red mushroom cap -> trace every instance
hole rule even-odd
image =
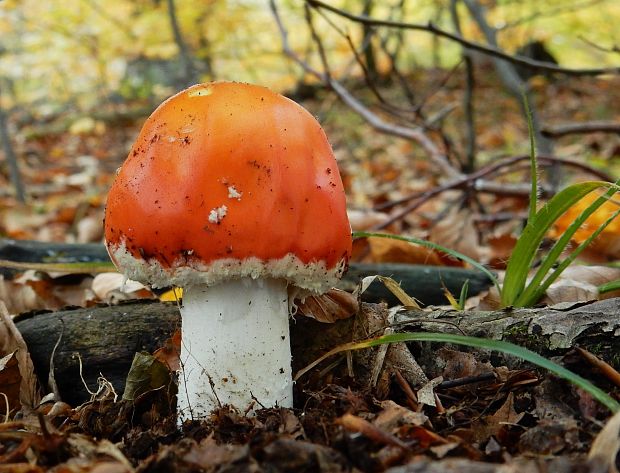
[[[105,214],[105,236],[108,250],[117,267],[131,278],[158,286],[203,284],[212,285],[225,280],[244,277],[262,277],[283,278],[301,288],[321,292],[332,286],[345,270],[351,251],[351,231],[346,212],[344,190],[333,153],[324,132],[312,115],[295,102],[260,86],[228,82],[195,85],[166,100],[148,118],[110,190]]]

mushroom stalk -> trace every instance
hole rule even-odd
[[[233,280],[210,287],[196,286],[185,288],[181,310],[182,324],[181,372],[179,376],[178,412],[180,421],[204,418],[214,409],[222,405],[230,404],[242,410],[248,408],[254,400],[258,402],[257,407],[292,407],[293,398],[292,393],[291,356],[288,319],[289,315],[287,284],[285,280],[244,278],[240,280]]]

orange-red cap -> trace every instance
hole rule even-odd
[[[171,285],[214,284],[227,279],[243,277],[266,277],[283,278],[302,288],[321,292],[329,288],[344,271],[351,252],[351,234],[345,206],[345,195],[334,156],[325,134],[313,116],[296,103],[263,87],[243,83],[217,82],[190,87],[162,103],[147,120],[111,188],[106,208],[105,236],[109,252],[116,265],[131,278],[159,286]]]

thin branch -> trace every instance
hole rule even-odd
[[[415,141],[428,153],[430,158],[444,176],[452,178],[460,177],[460,173],[451,165],[446,156],[424,132],[423,129],[392,124],[385,121],[369,109],[349,92],[340,82],[315,69],[297,55],[290,46],[288,39],[288,33],[282,22],[274,0],[270,0],[270,6],[280,33],[284,53],[296,62],[308,73],[316,77],[330,87],[344,103],[357,113],[374,128],[383,133]]]
[[[477,153],[477,149],[475,125],[474,100],[475,78],[473,60],[470,50],[465,47],[462,50],[462,54],[465,65],[466,79],[466,84],[463,102],[466,129],[465,133],[466,145],[466,151],[465,162],[462,168],[467,173],[473,172],[475,168],[475,158]],[[455,31],[462,36],[462,31],[457,9],[457,0],[451,0],[449,8]]]
[[[414,193],[397,200],[376,206],[374,210],[385,210],[409,202],[407,206],[390,216],[388,220],[373,228],[373,230],[379,230],[385,228],[404,217],[435,196],[449,190],[459,189],[463,190],[472,189],[478,192],[485,192],[497,194],[516,196],[520,195],[525,196],[529,193],[530,186],[526,185],[520,188],[508,186],[504,183],[484,182],[484,178],[506,168],[530,159],[530,155],[520,155],[507,158],[488,165],[475,172],[447,182],[426,191]],[[605,173],[582,163],[566,159],[549,156],[538,156],[539,163],[547,165],[559,164],[576,168],[587,172],[603,180],[613,181],[612,177]]]
[[[427,32],[456,42],[468,48],[530,69],[574,76],[594,76],[620,73],[620,66],[601,68],[567,68],[546,62],[528,58],[524,56],[508,54],[499,48],[470,41],[457,34],[446,31],[438,27],[431,22],[427,24],[420,24],[388,20],[381,20],[361,15],[357,15],[335,7],[318,0],[306,0],[312,7],[325,9],[352,21],[371,25],[420,31]]]
[[[586,134],[599,132],[620,134],[620,123],[616,122],[594,121],[589,122],[563,124],[552,126],[547,126],[542,129],[542,134],[547,137],[554,138],[560,137],[573,134]]]

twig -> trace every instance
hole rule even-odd
[[[270,0],[270,6],[280,33],[284,53],[299,64],[305,71],[321,80],[331,88],[339,97],[342,101],[357,113],[374,128],[381,132],[411,140],[419,144],[427,153],[440,172],[446,177],[455,178],[461,175],[451,164],[446,156],[424,132],[423,129],[392,124],[385,121],[369,109],[351,94],[340,82],[313,68],[299,57],[291,48],[288,39],[288,33],[281,20],[274,0]]]
[[[58,338],[53,348],[50,358],[49,367],[48,384],[54,395],[54,400],[57,402],[62,400],[60,395],[60,391],[56,382],[54,370],[55,370],[54,363],[56,352],[62,340],[64,333],[64,321],[60,318],[61,328],[60,333]]]
[[[468,40],[459,35],[443,30],[432,23],[420,24],[388,20],[382,20],[354,14],[330,5],[318,0],[305,0],[312,6],[316,8],[323,8],[352,21],[369,24],[369,25],[423,31],[454,41],[468,48],[530,69],[539,70],[574,76],[594,76],[620,73],[620,66],[601,68],[567,68],[546,62],[532,59],[523,56],[511,55],[494,46],[485,45]]]
[[[555,138],[573,134],[584,134],[600,132],[609,133],[616,133],[620,134],[620,123],[616,122],[594,121],[589,122],[563,124],[552,126],[546,126],[541,130],[543,135],[551,138]]]
[[[426,191],[413,193],[402,198],[376,206],[374,210],[384,210],[430,194],[429,198],[446,190],[462,188],[470,186],[474,187],[478,190],[483,191],[489,190],[495,188],[482,180],[482,179],[503,169],[526,160],[530,160],[530,155],[519,155],[500,160],[486,166],[473,173],[463,176],[459,179],[447,182],[435,188]],[[552,156],[538,156],[539,164],[548,165],[551,163],[558,163],[565,166],[576,168],[589,173],[605,181],[615,181],[612,177],[604,172],[580,162]],[[510,187],[502,184],[505,190],[510,192]]]
[[[414,193],[397,200],[376,206],[374,210],[385,210],[404,203],[411,202],[407,206],[392,215],[385,221],[373,227],[372,230],[380,230],[386,228],[415,210],[435,196],[448,190],[459,189],[472,189],[478,192],[484,192],[507,196],[527,196],[530,190],[529,183],[520,187],[514,186],[508,186],[504,183],[497,183],[483,180],[483,178],[504,168],[529,159],[530,155],[519,155],[489,165],[475,172],[447,182],[426,191]],[[578,162],[550,156],[538,156],[539,163],[552,164],[561,164],[574,167],[590,173],[606,181],[614,181],[611,177],[605,173]],[[540,190],[542,195],[548,195],[552,191],[545,186],[541,186]]]

